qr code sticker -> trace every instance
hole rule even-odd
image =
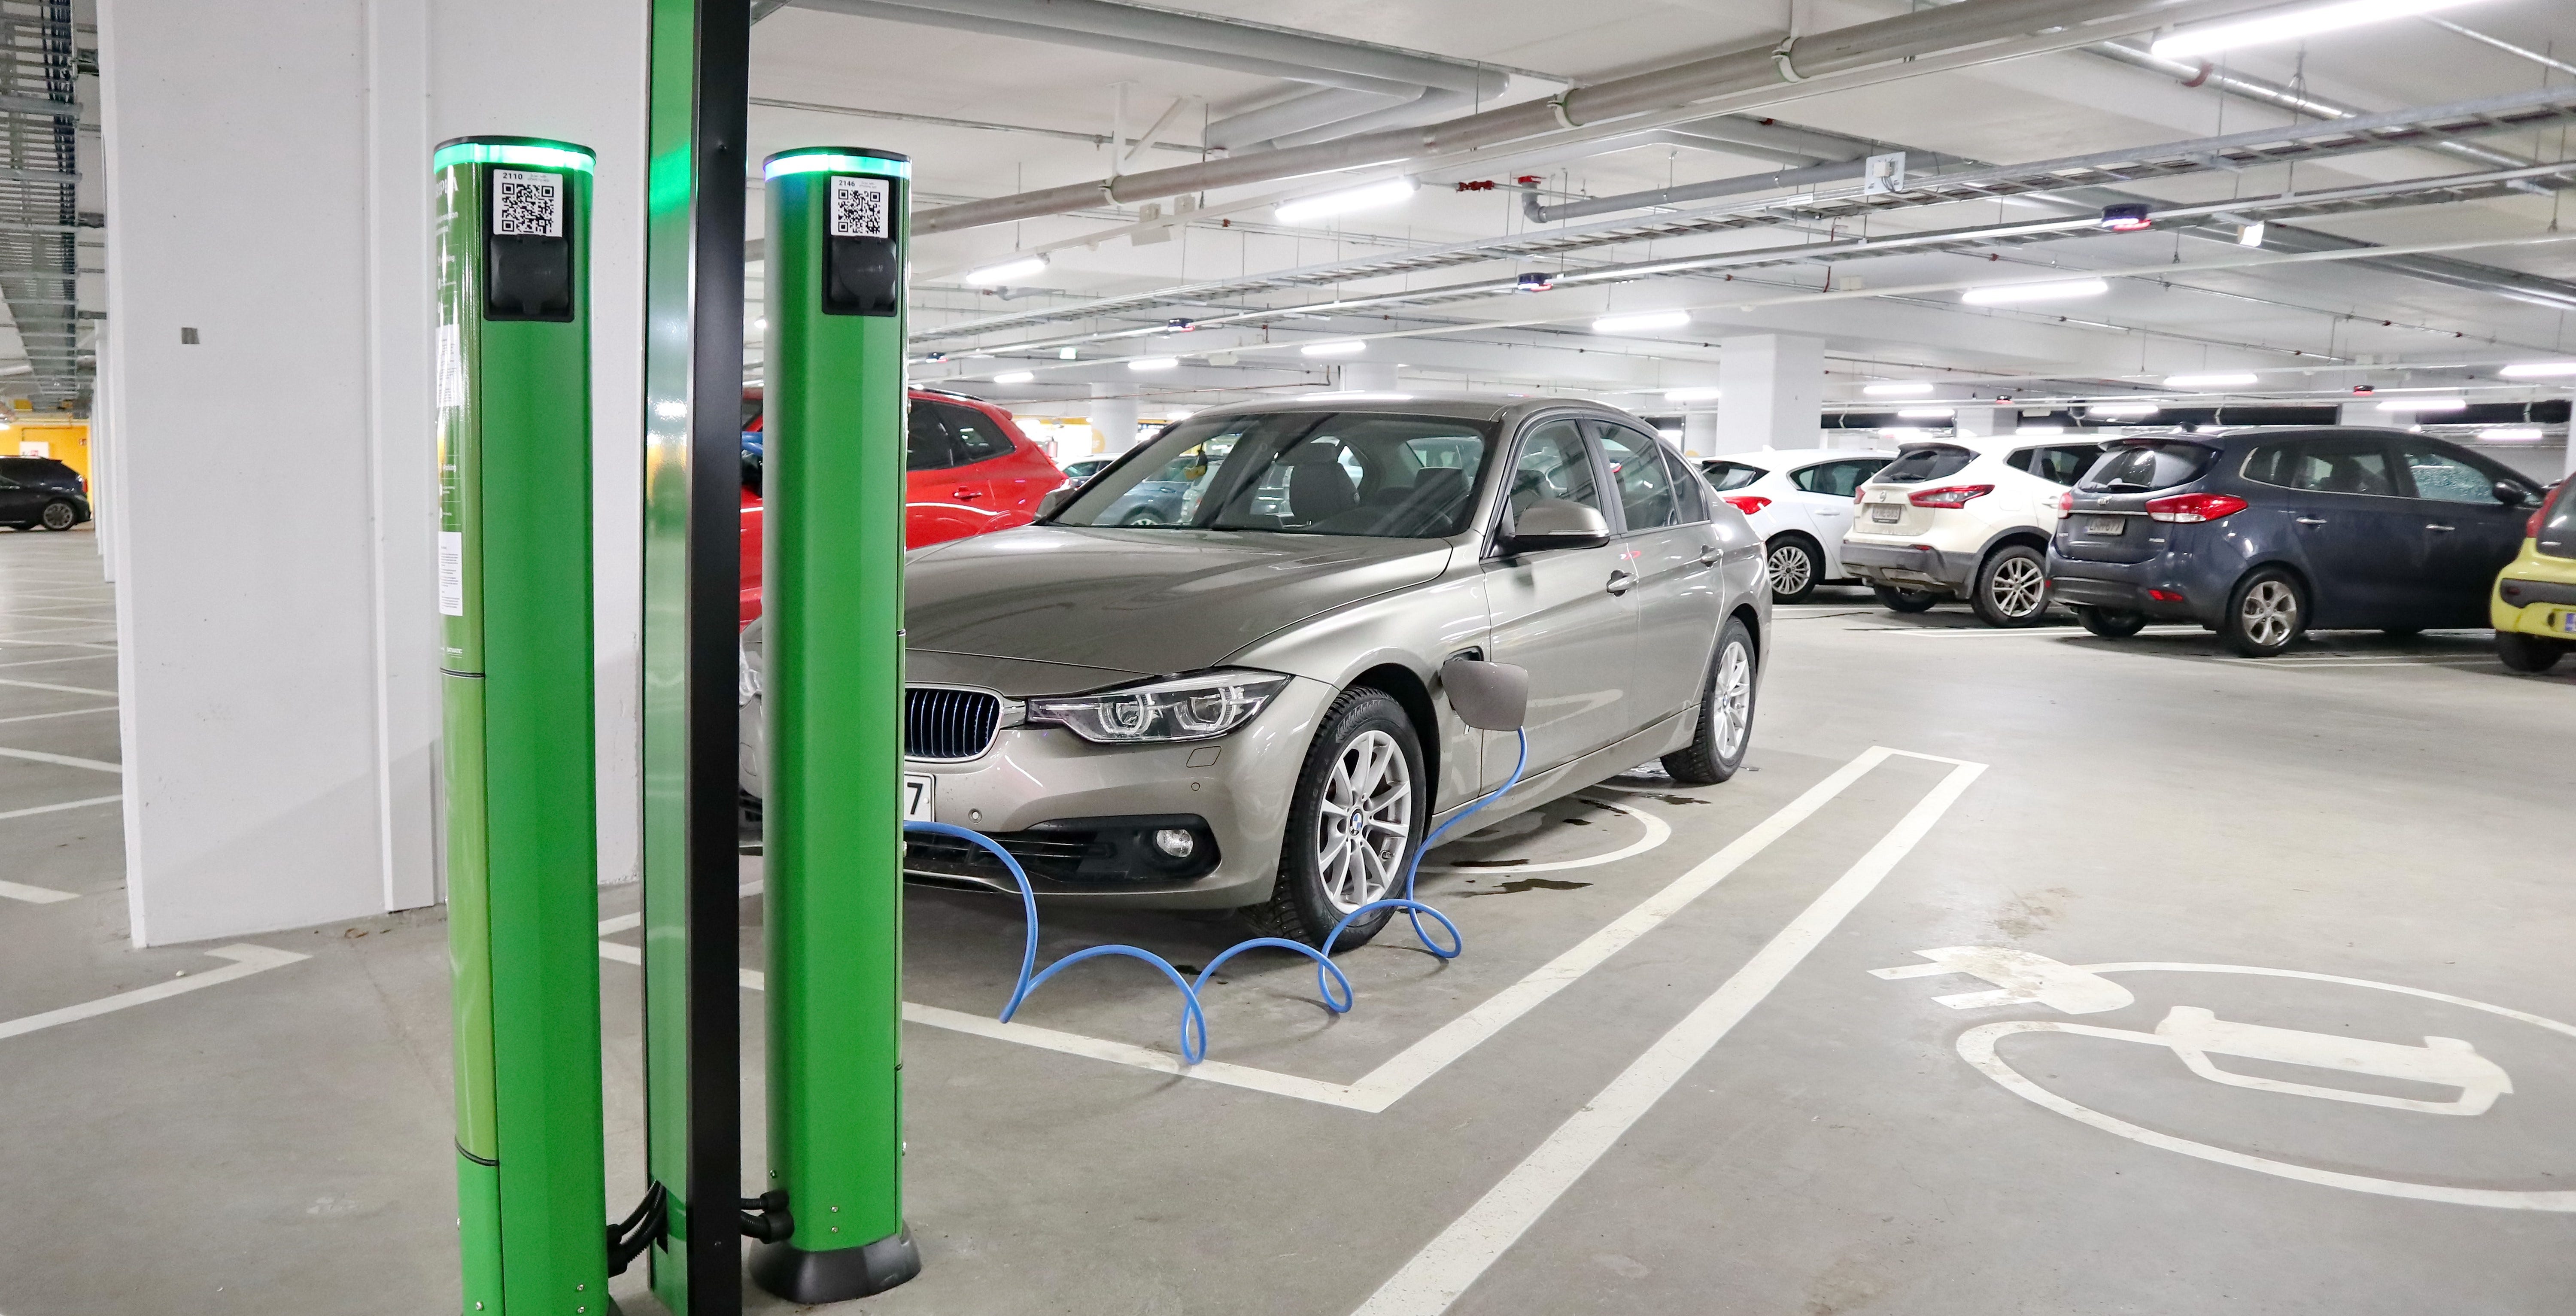
[[[837,238],[864,238],[885,239],[890,237],[891,185],[886,179],[835,175],[831,180],[830,236]]]
[[[493,176],[493,235],[556,238],[564,236],[562,175],[496,169]]]

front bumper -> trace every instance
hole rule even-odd
[[[1838,551],[1842,562],[1856,577],[1880,584],[1957,589],[1966,585],[1974,569],[1974,559],[1918,544],[1876,543],[1847,535]]]

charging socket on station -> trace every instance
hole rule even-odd
[[[563,173],[495,168],[490,175],[484,259],[484,307],[486,320],[566,322],[573,320],[574,274],[572,195]]]
[[[836,175],[830,177],[821,300],[825,314],[891,317],[898,313],[902,271],[899,247],[893,235],[900,180],[878,176]]]

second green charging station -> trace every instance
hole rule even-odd
[[[910,162],[893,152],[810,147],[768,158],[767,339],[764,360],[764,695],[769,753],[764,807],[767,940],[769,1190],[784,1193],[793,1235],[755,1250],[750,1276],[770,1293],[805,1304],[839,1301],[880,1292],[914,1277],[921,1263],[902,1219],[900,1078],[904,492],[905,488],[904,278]]]

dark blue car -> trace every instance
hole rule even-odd
[[[2259,657],[2281,653],[2309,629],[2378,629],[2403,634],[2430,628],[2484,626],[2492,579],[2518,552],[2525,522],[2542,491],[2532,481],[2453,443],[2406,431],[2341,427],[2325,429],[2142,434],[2114,441],[2065,498],[2046,562],[2051,593],[2097,635],[2125,638],[2151,621],[2191,621],[2216,631],[2238,653]]]

